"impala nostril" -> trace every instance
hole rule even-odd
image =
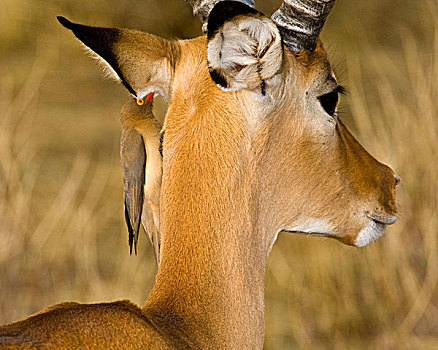
[[[398,176],[395,176],[395,184],[396,186],[400,184],[401,180],[402,179]]]

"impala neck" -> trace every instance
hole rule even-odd
[[[205,95],[197,102],[197,95],[187,95],[186,85],[191,86],[192,92],[210,86],[211,82],[207,74],[204,80],[190,81],[202,71],[208,72],[203,61],[199,58],[199,66],[193,65],[196,73],[189,70],[175,84],[174,96],[181,92],[185,96],[172,102],[166,118],[164,145],[163,177],[160,213],[162,238],[161,251],[161,261],[155,284],[144,306],[144,311],[161,332],[169,333],[180,342],[186,342],[187,347],[214,348],[261,348],[263,343],[263,288],[266,253],[254,229],[255,217],[252,192],[253,184],[248,182],[251,162],[249,153],[251,143],[244,120],[238,120],[232,99],[221,101],[224,97],[215,87],[208,95],[209,101],[205,101]],[[203,110],[199,106],[207,102],[211,107]],[[196,62],[197,56],[183,61]],[[222,110],[214,111],[215,105]]]

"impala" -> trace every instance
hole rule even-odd
[[[21,321],[0,328],[0,338],[4,348],[159,349],[260,349],[263,345],[264,323],[264,277],[266,260],[279,231],[286,231],[330,237],[349,245],[364,246],[381,236],[386,226],[396,221],[395,188],[399,180],[391,169],[375,160],[355,139],[337,117],[338,96],[343,90],[337,81],[318,35],[335,0],[286,0],[271,19],[256,11],[251,0],[238,2],[191,0],[195,12],[202,20],[206,36],[184,41],[168,41],[152,35],[132,30],[88,27],[59,18],[60,22],[102,59],[135,98],[126,105],[122,114],[122,124],[126,134],[134,132],[123,145],[132,150],[133,161],[124,163],[124,171],[136,169],[138,175],[126,175],[125,180],[133,179],[134,185],[125,184],[128,225],[132,225],[131,242],[137,234],[142,200],[136,191],[146,180],[144,192],[147,229],[161,232],[161,245],[156,248],[160,261],[155,284],[142,308],[125,301],[88,305],[72,303],[57,305]],[[160,127],[152,120],[151,101],[138,106],[134,99],[143,99],[153,93],[160,95],[170,102],[163,127],[162,156],[156,150],[160,142]]]

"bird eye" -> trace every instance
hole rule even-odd
[[[335,90],[331,92],[318,97],[319,100],[326,113],[332,116],[334,115],[339,98],[338,95],[338,90]]]

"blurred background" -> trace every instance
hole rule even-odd
[[[158,1],[97,0],[93,1],[43,0],[2,0],[0,6],[0,324],[17,320],[51,305],[64,301],[95,302],[127,298],[141,306],[153,284],[156,269],[151,248],[145,235],[140,238],[139,254],[130,257],[123,215],[122,182],[119,161],[119,110],[129,96],[125,89],[104,78],[99,67],[84,53],[78,41],[57,23],[55,15],[63,15],[74,21],[93,25],[135,28],[169,38],[188,38],[200,35],[200,23],[192,16],[190,6],[182,0]],[[340,81],[349,91],[340,104],[340,116],[367,149],[380,160],[391,165],[403,180],[398,190],[399,221],[377,242],[363,249],[350,248],[332,240],[281,233],[269,259],[266,274],[266,349],[438,349],[438,235],[438,178],[438,4],[436,0],[412,1],[371,0],[363,1],[338,0],[322,34]],[[257,7],[270,16],[282,0],[259,1]],[[166,106],[163,101],[156,102],[157,114],[164,115]]]

